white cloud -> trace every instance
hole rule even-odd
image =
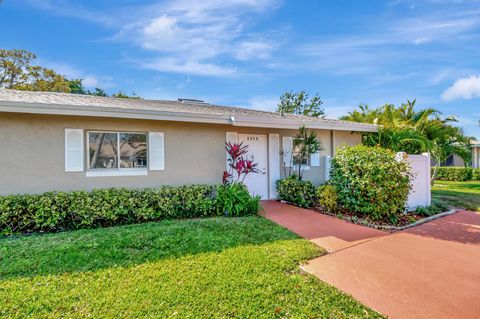
[[[266,59],[270,57],[270,54],[275,48],[273,44],[266,41],[258,40],[249,41],[245,41],[239,44],[236,49],[235,57],[240,60],[249,60],[253,58]]]
[[[258,96],[257,97],[253,97],[249,100],[247,101],[246,106],[248,108],[257,110],[270,111],[272,112],[276,110],[279,99],[278,97]]]
[[[229,76],[235,73],[236,69],[232,67],[225,66],[221,66],[211,63],[206,63],[195,61],[187,61],[169,57],[167,58],[160,58],[150,62],[143,63],[142,65],[143,67],[163,72],[167,72],[187,74],[194,75],[217,76]]]
[[[109,76],[105,75],[99,75],[91,74],[80,69],[74,66],[68,64],[56,62],[51,62],[47,60],[40,60],[40,64],[52,69],[59,74],[63,75],[69,79],[83,79],[82,83],[85,87],[90,89],[98,87],[105,89],[111,88],[115,86],[113,82],[113,78]]]
[[[277,0],[234,0],[230,1],[214,0],[203,1],[185,0],[169,0],[159,4],[148,7],[148,12],[144,9],[134,22],[125,24],[117,35],[117,39],[131,41],[148,50],[156,52],[159,56],[141,64],[145,67],[164,72],[183,73],[210,76],[222,76],[235,74],[237,69],[220,62],[223,56],[236,58],[241,60],[266,59],[276,46],[268,41],[262,40],[261,36],[249,34],[246,25],[253,20],[254,15],[275,7]]]
[[[107,26],[112,26],[118,23],[118,17],[115,15],[110,15],[102,12],[98,12],[87,9],[77,2],[72,3],[68,1],[62,0],[26,0],[26,2],[39,9],[51,12],[56,15],[63,16],[72,17],[78,19],[100,24]]]
[[[154,53],[154,57],[138,59],[134,62],[147,67],[164,72],[183,73],[211,76],[222,76],[236,72],[236,68],[224,65],[224,61],[230,58],[242,60],[266,59],[276,47],[276,42],[269,33],[268,42],[261,32],[250,33],[249,31],[258,16],[276,9],[283,0],[176,0],[153,1],[153,4],[134,5],[124,1],[113,9],[105,11],[96,11],[71,0],[24,0],[35,7],[55,14],[97,23],[117,31],[109,40],[129,42]],[[185,66],[191,66],[194,70],[187,70]]]
[[[347,114],[355,109],[355,107],[351,106],[327,106],[329,107],[324,107],[326,116],[328,118],[334,119],[338,119],[339,117],[347,115]]]
[[[430,50],[429,45],[440,45],[452,47],[456,50],[467,41],[478,36],[478,31],[480,27],[479,10],[455,10],[448,12],[444,11],[432,12],[416,15],[410,18],[405,18],[386,24],[384,28],[377,28],[370,32],[366,32],[361,35],[352,35],[340,37],[325,37],[314,40],[305,41],[296,47],[296,52],[304,58],[300,66],[305,64],[312,71],[322,70],[337,74],[356,74],[361,73],[371,75],[375,71],[384,72],[387,67],[410,61],[417,63],[420,55],[422,59],[440,59],[447,54],[440,50]]]
[[[473,76],[457,79],[453,85],[448,88],[441,94],[441,98],[447,101],[461,98],[466,99],[470,99],[480,97],[480,75],[471,75]]]

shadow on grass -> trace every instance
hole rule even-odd
[[[244,245],[259,245],[279,240],[294,239],[299,238],[294,234],[261,217],[245,217],[241,218],[213,218],[192,220],[170,221],[115,227],[102,229],[82,230],[48,235],[0,239],[0,280],[18,277],[31,277],[39,275],[58,274],[68,272],[78,272],[93,271],[118,266],[128,266],[140,264],[145,262],[210,252],[218,252],[228,248]]]

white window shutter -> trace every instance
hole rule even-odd
[[[321,166],[320,165],[320,151],[317,152],[312,154],[311,153],[310,160],[310,166],[315,167]]]
[[[292,165],[292,160],[293,142],[293,138],[291,137],[283,137],[282,142],[283,158],[284,166],[287,167],[291,167]]]
[[[149,170],[165,170],[164,149],[164,132],[149,132],[149,150],[148,148],[149,156]]]
[[[236,132],[226,132],[226,143],[238,143],[238,133]],[[229,157],[227,151],[226,154],[226,168],[227,172],[229,170],[228,161]]]
[[[83,133],[83,129],[65,129],[65,172],[82,172],[84,169],[84,152]]]

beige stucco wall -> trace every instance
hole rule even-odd
[[[66,191],[71,190],[113,187],[129,187],[133,188],[154,187],[167,184],[172,185],[203,183],[211,184],[220,182],[222,173],[225,168],[225,154],[224,145],[226,132],[258,134],[280,133],[280,147],[283,136],[295,136],[295,130],[282,130],[238,127],[223,125],[155,121],[100,118],[0,113],[0,194],[33,193],[56,190]],[[165,171],[149,171],[147,176],[130,176],[86,177],[86,172],[64,173],[64,128],[82,128],[85,132],[89,130],[134,131],[142,132],[157,131],[165,133]],[[360,142],[360,135],[347,132],[333,132],[329,130],[317,130],[324,147],[320,155],[331,155],[334,148],[345,144],[352,145]],[[321,166],[312,168],[304,173],[305,178],[311,180],[316,184],[322,183],[324,176],[324,165],[322,156]]]
[[[351,132],[343,131],[333,131],[333,154],[335,155],[336,151],[340,148],[344,147],[345,146],[351,146],[359,144],[361,144],[361,135],[359,134],[352,134]]]

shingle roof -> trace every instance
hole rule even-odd
[[[185,115],[189,117],[198,116],[226,121],[231,121],[232,117],[244,120],[248,118],[266,123],[272,123],[271,127],[283,127],[288,124],[306,125],[317,128],[332,128],[339,127],[339,129],[357,131],[375,131],[378,126],[374,125],[339,120],[314,118],[289,114],[281,115],[277,113],[237,107],[224,106],[200,103],[160,100],[134,99],[117,98],[75,94],[50,92],[37,92],[0,89],[0,111],[9,112],[9,107],[27,106],[31,108],[31,113],[46,107],[56,106],[57,111],[62,109],[58,107],[76,111],[106,111],[111,112],[111,117],[117,117],[115,113],[127,112],[131,114],[137,113],[154,115],[169,114]]]

